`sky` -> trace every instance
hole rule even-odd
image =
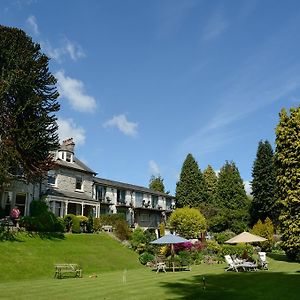
[[[275,130],[280,109],[299,106],[300,99],[300,1],[282,0],[233,0],[229,1],[173,0],[88,0],[51,0],[1,0],[0,5],[0,21],[2,25],[22,28],[35,42],[40,44],[43,52],[50,58],[50,70],[58,80],[57,87],[60,93],[59,101],[61,108],[57,115],[61,140],[73,137],[76,144],[75,154],[101,177],[147,187],[151,176],[161,176],[164,180],[165,189],[174,195],[182,165],[189,152],[194,156],[202,171],[210,164],[217,172],[227,160],[235,162],[248,189],[259,140],[267,140],[275,147]]]

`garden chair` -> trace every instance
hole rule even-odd
[[[232,270],[238,272],[238,268],[242,267],[244,269],[241,263],[234,262],[230,255],[225,255],[225,260],[228,265],[227,269],[225,270],[227,271]]]
[[[265,270],[268,270],[268,263],[266,259],[266,252],[258,252],[258,263],[261,268]]]

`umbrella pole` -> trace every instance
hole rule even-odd
[[[172,260],[173,272],[175,272],[174,257],[174,244],[171,244],[171,254]]]

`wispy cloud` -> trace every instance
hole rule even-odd
[[[128,121],[126,115],[122,114],[120,115],[114,116],[113,118],[105,122],[103,125],[105,128],[110,127],[114,127],[118,128],[121,132],[128,136],[133,136],[131,137],[137,136],[137,130],[138,124],[133,122]]]
[[[85,136],[85,131],[82,127],[78,127],[75,123],[73,119],[70,119],[58,118],[58,132],[60,140],[61,141],[72,137],[77,145],[83,145],[85,142],[86,134]]]
[[[61,70],[56,73],[55,76],[58,80],[58,91],[62,97],[67,99],[73,109],[77,111],[84,112],[93,112],[96,107],[96,102],[95,98],[91,96],[86,94],[85,89],[84,83],[77,79],[69,77],[65,75],[64,71]]]
[[[73,60],[73,61],[77,61],[77,60],[86,56],[86,55],[82,48],[78,43],[70,41],[69,39],[65,38],[61,41],[61,46],[59,47],[53,47],[49,41],[48,40],[40,42],[43,49],[47,54],[50,57],[54,59],[58,62],[62,62],[64,57],[67,56]]]
[[[281,51],[274,51],[278,45],[278,40],[286,52],[293,44],[291,41],[297,33],[292,20],[288,25],[279,32],[277,32],[261,45],[257,52],[248,58],[236,71],[229,74],[220,85],[226,87],[212,94],[214,101],[218,104],[217,108],[205,124],[202,123],[200,128],[183,140],[179,146],[179,151],[184,153],[191,152],[197,152],[200,154],[212,152],[219,150],[225,145],[242,138],[246,138],[247,132],[245,132],[237,125],[242,120],[250,116],[266,107],[286,98],[290,98],[300,90],[300,76],[298,72],[300,65],[295,63],[293,58],[285,58],[281,57]]]
[[[225,32],[229,25],[228,21],[225,19],[223,11],[219,9],[212,14],[204,28],[202,37],[204,41],[208,41],[216,39],[218,37]]]
[[[27,18],[26,22],[30,29],[35,35],[39,35],[40,34],[36,18],[36,17],[32,15]]]
[[[150,160],[149,163],[149,170],[152,175],[158,176],[160,174],[160,170],[158,165],[154,160]]]

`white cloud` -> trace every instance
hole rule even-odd
[[[225,19],[222,12],[220,11],[218,11],[214,13],[208,21],[203,31],[203,40],[207,41],[212,40],[216,38],[226,31],[227,27],[228,27],[228,23]]]
[[[125,115],[123,114],[119,115],[114,117],[103,124],[104,127],[116,127],[123,133],[128,136],[136,136],[137,134],[137,130],[138,124],[133,122],[128,121]]]
[[[58,132],[60,141],[62,141],[69,138],[73,138],[75,143],[78,145],[83,145],[85,142],[85,131],[82,127],[78,127],[73,120],[74,119],[68,119],[58,118],[57,122],[58,124]]]
[[[36,35],[39,35],[40,32],[39,31],[38,24],[37,26],[37,21],[35,16],[32,15],[28,17],[26,21],[26,22],[30,28],[32,32]]]
[[[58,80],[58,90],[61,96],[67,99],[74,110],[82,112],[91,112],[95,110],[96,106],[96,101],[94,97],[90,96],[85,93],[84,83],[80,80],[65,76],[64,71],[58,71],[55,75]]]
[[[150,160],[149,163],[149,169],[151,174],[157,176],[160,174],[160,170],[158,165],[154,160]]]
[[[247,195],[251,195],[252,190],[252,186],[250,182],[251,181],[244,181],[244,185],[245,189]]]
[[[48,40],[44,41],[41,42],[42,47],[45,52],[46,52],[48,56],[54,59],[59,62],[62,62],[64,56],[68,56],[74,61],[75,61],[86,56],[81,46],[77,43],[71,41],[66,38],[62,40],[62,45],[59,47],[54,48]]]

